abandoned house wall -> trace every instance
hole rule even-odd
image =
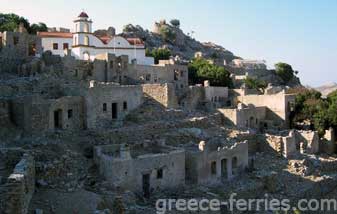
[[[285,157],[286,158],[291,158],[296,155],[305,153],[310,154],[318,154],[320,147],[320,140],[317,132],[313,131],[307,131],[291,130],[287,136],[266,135],[266,142],[269,147],[273,149],[276,153]]]
[[[57,128],[68,130],[80,130],[84,128],[84,107],[83,98],[78,96],[69,96],[65,97],[62,97],[58,99],[54,100],[50,100],[51,103],[49,109],[49,129],[59,129]],[[56,114],[60,114],[57,117]],[[59,122],[56,121],[58,118]]]
[[[237,101],[246,105],[250,105],[249,104],[253,105],[257,107],[262,107],[264,106],[268,108],[267,115],[267,119],[275,121],[273,126],[285,127],[285,128],[289,126],[289,115],[291,111],[292,106],[295,101],[295,99],[294,95],[287,94],[281,93],[277,93],[279,94],[267,95],[249,95],[241,96],[237,97]]]
[[[93,63],[93,74],[94,78],[93,79],[98,81],[105,82],[117,82],[121,84],[125,84],[128,83],[128,79],[129,79],[127,70],[129,65],[128,64],[129,60],[127,55],[117,56],[113,54],[106,53],[104,54],[97,55]]]
[[[175,90],[173,85],[165,83],[166,84],[144,84],[143,83],[142,88],[144,95],[157,102],[163,106],[167,108],[176,108],[177,106],[177,98],[175,94]]]
[[[21,32],[3,32],[1,37],[0,59],[0,65],[1,63],[0,71],[7,72],[17,72],[17,66],[21,64],[26,57],[32,57],[37,56],[42,53],[41,40],[35,35],[31,35],[27,33]]]
[[[299,153],[295,136],[295,134],[292,130],[289,134],[289,136],[283,137],[282,136],[283,144],[283,148],[284,148],[283,152],[283,156],[286,158],[291,158],[297,154]]]
[[[16,125],[21,128],[27,133],[39,133],[42,131],[57,129],[79,130],[85,127],[83,125],[84,118],[83,97],[74,97],[72,96],[62,97],[58,99],[44,99],[38,96],[27,96],[25,97],[14,98],[12,101],[12,117]]]
[[[0,195],[0,199],[1,204],[0,208],[4,214],[27,214],[28,212],[29,204],[35,190],[35,163],[33,157],[25,153],[20,161],[15,167],[12,174],[8,178],[6,183],[0,187],[0,190],[3,191]]]
[[[248,141],[237,143],[229,147],[221,147],[214,149],[208,149],[207,145],[203,151],[186,149],[186,177],[188,178],[189,182],[201,184],[212,184],[217,183],[223,180],[231,179],[239,174],[239,172],[246,168],[248,165]]]
[[[319,137],[318,132],[314,131],[299,131],[297,130],[295,131],[296,135],[296,142],[299,146],[302,154],[303,152],[307,153],[312,154],[317,154],[319,151],[319,147],[320,141]]]
[[[333,128],[329,128],[331,129],[326,130],[323,138],[320,142],[320,151],[329,154],[334,154],[336,152],[337,144],[336,146],[335,132]]]
[[[136,82],[143,84],[157,84],[172,83],[177,92],[187,90],[188,86],[188,71],[187,66],[183,65],[151,65],[153,66],[134,64],[129,64],[127,72],[127,76]]]
[[[140,193],[144,191],[143,180],[144,176],[148,176],[148,183],[150,192],[152,192],[160,189],[175,188],[185,184],[185,152],[182,150],[171,149],[168,151],[157,151],[135,155],[130,154],[130,151],[124,150],[122,146],[119,151],[119,145],[111,145],[107,146],[95,147],[95,159],[99,165],[100,173],[104,176],[107,181],[116,186],[136,192]],[[137,153],[140,151],[135,151],[133,152]]]
[[[185,94],[178,98],[179,99],[178,102],[181,107],[187,110],[194,110],[198,108],[205,100],[205,92],[204,87],[200,86],[189,86],[188,90]]]
[[[215,108],[217,107],[221,107],[227,105],[228,97],[228,87],[220,87],[208,86],[208,85],[204,87],[205,91],[205,97],[206,101],[211,102]]]
[[[87,128],[91,128],[104,127],[108,125],[112,125],[114,122],[123,120],[126,115],[131,111],[135,109],[142,104],[143,98],[143,94],[141,86],[137,85],[120,85],[112,83],[100,83],[93,81],[91,81],[89,86],[84,93],[86,114],[86,122]]]
[[[237,126],[239,128],[250,128],[259,129],[266,118],[266,112],[267,112],[265,107],[258,107],[248,106],[248,107],[232,109],[217,109],[224,117],[226,122],[231,125]]]

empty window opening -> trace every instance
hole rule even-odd
[[[36,52],[36,44],[34,43],[30,44],[29,45],[29,52],[28,50],[29,54],[28,52],[29,56],[35,56]]]
[[[232,175],[236,175],[237,174],[238,162],[238,158],[237,157],[233,157],[232,160]]]
[[[221,175],[223,178],[227,178],[227,159],[223,159],[222,161],[221,159]]]
[[[123,109],[125,112],[128,108],[128,107],[126,100],[124,103],[123,101]]]
[[[146,81],[150,81],[151,79],[151,74],[146,74],[145,79]]]
[[[158,169],[157,172],[157,179],[162,179],[163,177],[163,169]]]
[[[59,110],[54,111],[54,127],[57,129],[61,129],[62,127],[62,110],[59,109]]]
[[[53,50],[58,50],[58,43],[53,43]]]
[[[149,198],[150,196],[150,174],[144,174],[142,178],[143,190],[143,195],[145,198]]]
[[[73,114],[73,110],[71,109],[69,109],[68,112],[68,119],[72,118]]]
[[[14,38],[13,36],[13,44],[16,45],[19,43],[19,38],[15,36]]]
[[[178,80],[178,75],[179,73],[176,69],[174,72],[174,80]]]
[[[103,103],[103,112],[106,112],[107,110],[107,104],[105,103]]]
[[[112,114],[112,119],[117,119],[118,115],[117,112],[118,110],[117,103],[113,103],[111,104]]]
[[[214,162],[211,162],[211,173],[212,175],[216,175],[216,161],[212,161]]]
[[[69,44],[67,43],[63,43],[63,50],[68,50],[69,48]]]

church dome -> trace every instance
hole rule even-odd
[[[89,17],[86,12],[83,11],[83,13],[82,11],[78,17],[81,18],[89,18]]]

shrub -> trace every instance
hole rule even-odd
[[[192,60],[188,67],[189,73],[189,78],[190,84],[200,84],[204,82],[202,81],[209,80],[212,86],[223,86],[232,87],[232,80],[230,77],[230,73],[223,67],[217,66],[210,63],[206,60],[201,58],[197,58]]]

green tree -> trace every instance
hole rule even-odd
[[[38,32],[44,32],[48,31],[48,28],[46,24],[41,22],[37,24],[32,24],[30,27],[30,33],[36,34]]]
[[[337,92],[333,92],[328,95],[327,99],[322,98],[321,93],[317,91],[310,89],[302,88],[298,90],[295,101],[296,105],[295,106],[295,110],[293,119],[292,119],[294,123],[306,121],[310,121],[312,126],[311,128],[319,132],[319,135],[322,137],[327,129],[331,127],[337,127]]]
[[[154,57],[155,63],[156,64],[160,63],[159,62],[159,60],[168,60],[170,58],[171,54],[170,50],[166,48],[156,48],[151,51],[148,48],[146,51],[146,56],[149,56]]]
[[[330,103],[337,103],[337,90],[334,91],[328,94],[327,99]]]
[[[281,62],[276,64],[275,63],[276,74],[283,80],[284,84],[286,84],[291,80],[292,80],[295,75],[295,74],[299,73],[297,71],[295,72],[292,67],[292,66],[286,63]]]
[[[176,36],[175,32],[167,25],[163,25],[160,27],[160,31],[159,29],[161,37],[165,40],[171,42],[175,40]]]
[[[20,23],[22,23],[29,33],[35,34],[38,31],[47,31],[48,29],[47,25],[43,23],[34,24],[30,25],[29,21],[26,18],[18,16],[19,15],[13,14],[6,14],[0,13],[0,32],[9,31],[13,31],[17,30]]]
[[[180,26],[180,20],[176,19],[172,19],[170,22],[172,26],[176,27],[177,28],[181,27]]]
[[[247,77],[244,81],[244,82],[249,89],[255,89],[263,93],[264,93],[265,90],[267,86],[267,83],[265,81],[254,78]]]
[[[29,21],[23,17],[21,17],[15,14],[6,14],[0,13],[0,32],[9,31],[15,31],[18,27],[20,23],[23,23],[24,27],[28,30],[30,27]]]
[[[230,73],[223,67],[217,66],[208,62],[207,60],[201,58],[197,58],[192,60],[188,67],[189,73],[189,79],[191,84],[200,84],[204,82],[205,80],[209,80],[212,86],[223,86],[232,87],[232,81],[230,77]]]

